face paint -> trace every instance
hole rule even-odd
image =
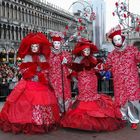
[[[90,54],[90,48],[86,48],[82,50],[84,56],[89,56]]]
[[[54,49],[59,50],[60,50],[61,46],[61,42],[59,41],[54,41],[53,44]]]
[[[123,41],[121,35],[115,35],[113,38],[114,45],[117,47],[121,48],[123,43]]]
[[[31,46],[31,50],[33,53],[37,53],[39,50],[39,44],[32,44]]]

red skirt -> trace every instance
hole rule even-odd
[[[125,123],[125,122],[121,120],[121,113],[115,109],[115,107],[111,98],[105,95],[101,95],[100,98],[94,101],[90,101],[86,102],[82,101],[76,101],[73,105],[65,115],[60,122],[62,127],[79,129],[83,130],[100,131],[111,131],[119,129],[124,127]]]
[[[38,82],[36,82],[21,80],[11,93],[7,99],[5,104],[4,105],[0,114],[0,129],[6,132],[10,132],[17,133],[21,132],[30,134],[39,133],[44,133],[56,128],[58,125],[60,120],[59,115],[59,110],[55,96],[53,91],[46,85],[44,85]]]

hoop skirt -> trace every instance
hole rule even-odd
[[[17,133],[22,132],[27,134],[44,133],[56,128],[59,123],[60,120],[59,115],[59,110],[56,99],[54,95],[53,90],[47,85],[45,85],[39,82],[21,80],[7,98],[6,102],[4,105],[0,114],[0,129],[6,132],[10,132]]]
[[[62,127],[79,129],[84,130],[97,131],[111,131],[119,129],[123,127],[124,127],[125,122],[122,121],[121,118],[122,117],[120,111],[117,110],[111,98],[111,97],[108,96],[103,94],[98,94],[97,91],[97,77],[95,74],[94,70],[86,70],[78,73],[78,84],[79,94],[76,101],[71,107],[62,119],[61,121],[61,125]]]

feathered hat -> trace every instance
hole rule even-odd
[[[50,32],[50,35],[52,39],[52,41],[62,41],[64,38],[64,34],[62,32],[58,32],[57,31],[53,32]]]
[[[18,57],[22,58],[26,57],[24,56],[31,53],[31,45],[34,44],[39,44],[40,48],[40,54],[44,54],[47,58],[49,56],[50,52],[50,48],[51,44],[47,38],[43,33],[40,32],[36,33],[30,33],[24,38],[23,39],[21,42],[18,52]]]
[[[124,37],[122,34],[122,30],[120,25],[116,25],[118,26],[112,28],[107,34],[108,35],[106,36],[112,40],[115,35],[119,35],[123,37]]]
[[[94,45],[91,41],[84,38],[81,38],[76,45],[75,48],[72,53],[76,55],[81,55],[82,50],[84,50],[86,48],[90,48],[91,52],[91,54],[98,52],[98,50],[96,46],[97,45]]]

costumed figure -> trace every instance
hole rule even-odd
[[[64,35],[60,32],[51,32],[50,34],[52,38],[52,45],[51,52],[49,60],[50,67],[49,76],[50,80],[55,92],[55,94],[57,98],[61,113],[64,113],[69,107],[71,103],[71,81],[67,77],[69,74],[69,70],[67,66],[65,65],[71,61],[71,57],[70,53],[66,51],[62,51],[62,41],[64,37]]]
[[[71,75],[72,76],[76,76],[78,81],[78,85],[79,95],[78,95],[76,100],[66,114],[62,119],[61,121],[61,125],[62,127],[71,128],[94,131],[109,131],[116,130],[123,127],[123,122],[121,119],[121,114],[120,112],[116,112],[112,99],[106,95],[100,94],[97,93],[97,79],[96,72],[94,68],[97,65],[98,61],[94,56],[93,54],[97,51],[97,47],[91,42],[85,39],[83,39],[79,42],[78,42],[74,50],[73,49],[73,53],[76,57],[73,63],[69,64],[69,66],[73,71]]]
[[[124,120],[128,120],[131,124],[131,128],[133,129],[137,129],[137,124],[139,123],[140,117],[140,102],[139,104],[140,96],[140,88],[138,72],[137,65],[139,61],[140,63],[140,53],[136,47],[131,45],[126,45],[125,38],[125,37],[122,33],[121,27],[119,25],[114,28],[112,28],[108,34],[108,38],[110,38],[115,48],[112,52],[108,55],[107,60],[103,67],[105,68],[103,69],[110,69],[112,73],[113,77],[114,89],[114,95],[116,107],[121,110],[122,115]]]
[[[52,88],[49,83],[48,77],[48,73],[49,65],[47,61],[48,61],[48,57],[50,53],[50,47],[51,45],[45,35],[41,33],[29,33],[22,41],[18,52],[18,56],[23,59],[23,61],[20,66],[20,70],[22,74],[22,78],[23,77],[13,90],[6,100],[6,102],[4,105],[0,114],[0,129],[6,132],[10,132],[17,133],[22,132],[27,134],[44,133],[56,128],[59,122],[59,108],[57,104],[57,101]]]

